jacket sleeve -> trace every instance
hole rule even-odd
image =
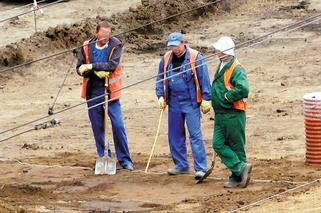
[[[202,99],[207,100],[211,100],[211,86],[210,81],[207,64],[205,59],[204,58],[201,54],[198,54],[196,61],[196,67],[198,78],[200,85],[202,97]]]
[[[163,97],[164,97],[164,81],[163,83],[164,75],[163,71],[164,67],[164,57],[162,57],[162,58],[159,65],[158,74],[156,80],[156,95],[158,98]]]
[[[123,49],[122,44],[120,44],[116,46],[114,51],[113,52],[111,59],[107,62],[99,63],[93,63],[93,70],[104,71],[110,72],[114,72],[119,64],[120,64],[120,60],[122,55]]]
[[[239,67],[236,67],[231,77],[231,83],[234,87],[234,89],[228,90],[226,95],[228,99],[232,102],[235,102],[244,98],[247,98],[249,93],[249,88],[248,81],[245,69],[243,67],[237,66]]]
[[[84,55],[84,51],[82,47],[80,53],[79,51],[78,59],[76,67],[77,74],[80,75],[78,71],[79,68],[82,64],[86,64],[85,56]]]

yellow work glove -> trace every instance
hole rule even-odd
[[[207,113],[210,111],[211,105],[211,101],[203,100],[202,99],[201,105],[201,109],[202,113],[206,114]]]
[[[160,109],[165,109],[166,108],[166,104],[164,98],[162,97],[161,96],[158,100],[159,105]]]
[[[104,71],[95,71],[95,73],[94,71],[95,75],[102,79],[107,77],[108,79],[110,76],[110,72]]]
[[[93,67],[92,64],[82,64],[78,69],[78,71],[79,75],[83,76],[91,70],[92,70]]]

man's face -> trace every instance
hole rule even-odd
[[[227,56],[228,55],[226,55],[222,52],[216,49],[215,48],[214,52],[219,60],[223,61]]]
[[[176,56],[180,56],[185,50],[185,45],[183,42],[181,43],[177,46],[170,46],[171,49]]]
[[[221,59],[225,57],[225,54],[223,52],[219,51],[217,51],[217,56],[220,60]]]
[[[101,27],[97,33],[96,34],[97,37],[99,41],[98,41],[100,45],[105,45],[108,41],[111,33],[111,29],[109,28],[107,28]]]

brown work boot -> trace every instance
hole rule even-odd
[[[245,188],[247,187],[250,181],[250,176],[252,169],[252,165],[247,163],[241,175],[241,181],[239,185],[240,187]]]

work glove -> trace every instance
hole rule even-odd
[[[83,76],[90,71],[91,71],[93,67],[92,64],[82,64],[78,69],[78,73],[82,76]]]
[[[107,78],[105,77],[109,78],[110,76],[110,72],[104,71],[96,71],[94,72],[96,76],[98,76],[100,79]]]
[[[202,99],[201,105],[201,109],[202,113],[206,114],[207,113],[210,111],[211,105],[211,101],[203,100]]]
[[[165,109],[166,108],[166,104],[164,99],[165,98],[161,97],[158,99],[158,101],[160,108],[161,109]]]

